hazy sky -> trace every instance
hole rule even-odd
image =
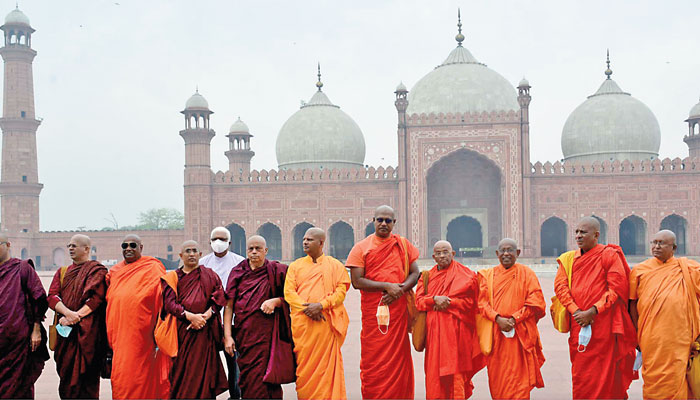
[[[139,212],[156,207],[183,208],[184,143],[178,132],[184,127],[184,117],[179,113],[197,85],[215,113],[210,121],[216,132],[211,148],[213,170],[226,170],[227,131],[239,115],[252,129],[253,169],[276,169],[275,142],[280,126],[315,92],[316,62],[321,61],[325,94],[359,123],[367,145],[366,165],[397,165],[396,114],[393,91],[400,80],[409,88],[444,60],[456,44],[456,8],[461,7],[465,45],[477,59],[504,76],[514,87],[524,75],[532,83],[531,124],[532,161],[561,159],[560,130],[571,111],[597,90],[604,78],[606,48],[610,48],[614,80],[626,91],[649,106],[658,119],[662,134],[660,157],[687,157],[685,118],[700,96],[700,46],[696,20],[700,13],[699,0],[667,2],[655,1],[299,1],[59,1],[21,1],[19,5],[37,31],[31,41],[38,54],[33,64],[37,116],[44,119],[38,130],[39,179],[45,186],[41,196],[41,230],[69,230],[78,227],[103,228],[112,212],[120,225],[135,224]],[[0,13],[13,10],[15,1],[0,1]]]

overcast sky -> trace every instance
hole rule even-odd
[[[239,115],[252,131],[253,169],[276,169],[275,140],[281,126],[315,91],[317,61],[321,63],[325,93],[357,122],[364,134],[367,148],[366,165],[397,165],[396,114],[393,91],[400,80],[410,87],[444,60],[455,45],[457,7],[461,7],[465,46],[480,61],[501,74],[515,86],[524,75],[532,83],[531,124],[532,162],[561,159],[560,136],[565,119],[604,81],[606,47],[610,49],[614,80],[626,91],[649,106],[658,119],[662,134],[660,157],[687,157],[685,118],[700,96],[700,37],[697,30],[700,1],[407,1],[165,1],[99,0],[67,1],[21,1],[19,5],[36,30],[31,42],[38,55],[33,63],[37,116],[44,119],[37,133],[40,182],[45,185],[41,195],[41,230],[64,230],[107,227],[112,212],[120,225],[135,224],[139,212],[156,207],[183,208],[184,142],[178,133],[185,125],[180,112],[197,85],[215,113],[210,123],[216,132],[211,148],[213,170],[226,170],[227,129]],[[0,1],[6,14],[15,7],[15,1]]]

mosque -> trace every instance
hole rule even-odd
[[[441,64],[424,76],[410,90],[400,83],[394,92],[397,113],[398,163],[397,167],[365,167],[365,141],[360,127],[324,91],[320,70],[312,97],[281,126],[276,142],[277,170],[251,170],[251,159],[255,156],[253,131],[239,118],[229,129],[228,171],[212,171],[210,143],[216,132],[209,127],[212,112],[206,99],[198,92],[190,97],[182,110],[184,127],[179,133],[185,144],[184,195],[185,231],[149,231],[142,234],[147,249],[172,260],[172,247],[188,237],[206,244],[211,228],[223,224],[232,232],[232,250],[243,255],[246,235],[260,234],[268,240],[269,258],[291,260],[302,255],[301,239],[305,230],[314,225],[328,231],[327,253],[344,260],[353,244],[373,232],[372,218],[375,207],[386,203],[397,209],[397,231],[416,245],[425,259],[439,239],[449,240],[462,258],[493,257],[496,244],[503,236],[517,239],[527,258],[548,258],[575,247],[573,228],[581,216],[595,216],[601,223],[601,242],[619,243],[628,256],[647,255],[650,235],[663,228],[678,234],[678,253],[700,255],[700,103],[693,106],[687,119],[689,158],[658,159],[661,131],[652,110],[613,81],[609,60],[600,86],[572,111],[562,128],[561,145],[565,160],[545,163],[530,160],[529,104],[531,86],[525,78],[515,85],[470,54],[458,22],[457,44]],[[48,233],[39,231],[38,210],[41,187],[37,174],[35,133],[40,121],[35,120],[31,64],[36,52],[32,49],[30,20],[18,9],[8,14],[2,27],[6,41],[0,52],[5,62],[2,162],[2,227],[30,256],[60,265],[57,255],[73,232]],[[88,232],[95,242],[113,247],[125,232]],[[95,258],[120,258],[118,254],[97,248]]]

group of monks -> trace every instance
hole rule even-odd
[[[475,272],[454,260],[455,253],[448,241],[438,241],[433,248],[434,267],[421,274],[417,264],[419,250],[406,239],[392,232],[397,219],[391,206],[380,206],[374,213],[374,233],[354,245],[345,264],[323,253],[326,236],[320,228],[309,228],[302,239],[305,256],[287,265],[268,259],[266,239],[257,235],[247,238],[245,258],[229,251],[230,233],[223,227],[214,228],[209,239],[213,253],[203,257],[199,244],[189,239],[181,245],[181,267],[168,273],[157,259],[142,254],[143,245],[137,235],[127,235],[121,243],[123,261],[109,269],[90,258],[90,238],[75,234],[67,246],[73,263],[56,271],[47,296],[31,261],[11,258],[9,239],[0,233],[0,388],[0,398],[34,398],[33,387],[49,355],[43,321],[49,306],[57,315],[55,353],[60,398],[99,398],[100,377],[110,377],[113,399],[212,398],[228,390],[231,398],[282,398],[282,383],[294,381],[299,399],[346,399],[342,348],[350,321],[343,302],[350,285],[360,291],[362,316],[360,376],[363,399],[414,399],[414,377],[410,335],[418,313],[424,312],[426,397],[430,399],[467,399],[473,392],[472,376],[487,366],[490,393],[494,399],[529,399],[531,389],[545,387],[540,368],[545,363],[537,322],[548,313],[539,281],[532,269],[517,262],[520,251],[514,239],[502,239],[496,251],[500,265]],[[598,244],[600,226],[595,218],[583,218],[575,228],[577,250],[561,255],[553,290],[568,316],[569,345],[573,399],[624,399],[641,363],[645,399],[686,399],[696,397],[688,386],[687,365],[700,337],[700,263],[675,256],[675,235],[667,230],[655,234],[650,246],[653,257],[630,269],[619,246]],[[228,376],[219,352],[223,350]]]

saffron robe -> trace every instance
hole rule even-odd
[[[643,395],[645,399],[684,399],[693,397],[686,380],[686,370],[691,345],[700,334],[700,316],[698,299],[693,288],[687,286],[679,263],[682,259],[688,266],[690,278],[696,287],[700,287],[700,264],[692,260],[672,257],[664,263],[655,258],[648,259],[633,268],[630,277],[630,300],[637,300],[638,322],[638,339],[643,358]]]
[[[41,327],[42,339],[41,343],[35,351],[31,351],[30,339],[34,323],[41,324],[48,306],[44,289],[38,276],[30,260],[20,260],[16,258],[11,258],[0,266],[0,341],[0,398],[34,398],[34,384],[39,377],[43,369],[45,361],[49,359],[48,350],[46,344],[47,339],[45,329]]]
[[[592,325],[592,337],[584,352],[578,352],[578,336],[581,328],[572,317],[570,335],[568,340],[570,357],[572,364],[572,386],[574,399],[626,399],[629,386],[634,377],[633,368],[636,344],[636,333],[628,312],[629,284],[629,268],[620,247],[612,244],[604,245],[599,244],[583,254],[577,249],[572,268],[571,288],[569,288],[564,268],[560,265],[555,278],[554,291],[561,303],[572,315],[577,309],[584,311],[595,305],[598,311]]]
[[[264,314],[260,308],[263,302],[279,294],[283,294],[287,265],[265,259],[264,265],[252,270],[247,259],[232,269],[226,288],[226,296],[233,301],[234,320],[233,325],[233,333],[236,349],[239,353],[238,363],[240,370],[239,384],[242,398],[282,398],[283,393],[281,385],[265,383],[263,380],[270,357],[270,348],[274,323],[274,314]],[[274,275],[275,287],[271,287],[268,270]],[[283,305],[282,309],[288,311],[288,307]]]
[[[346,399],[344,372],[341,348],[346,336],[349,323],[349,318],[343,303],[351,282],[348,273],[342,263],[330,256],[321,255],[315,263],[310,256],[298,259],[289,265],[284,288],[285,299],[290,306],[292,333],[297,364],[296,377],[297,398],[302,399]],[[315,321],[304,314],[304,303],[321,303],[325,320]]]
[[[106,321],[108,340],[113,352],[111,381],[113,399],[164,399],[169,395],[168,374],[171,362],[170,358],[156,349],[154,331],[157,319],[162,306],[161,278],[165,273],[165,268],[156,258],[143,256],[136,261],[128,264],[123,261],[111,268],[106,277],[108,286],[107,295]]]
[[[222,347],[222,325],[219,311],[226,303],[221,280],[213,270],[202,265],[186,274],[182,269],[177,269],[177,294],[163,279],[163,304],[166,311],[177,318],[178,353],[173,359],[173,364],[169,375],[171,387],[170,399],[187,399],[214,398],[228,389],[228,383],[218,349]],[[185,310],[197,314],[203,313],[211,308],[214,313],[201,330],[187,329],[190,323],[184,316]]]
[[[492,334],[493,338],[492,352],[488,357],[487,365],[491,397],[495,399],[529,399],[531,390],[536,387],[541,388],[545,386],[540,369],[545,360],[536,322],[546,314],[546,303],[538,280],[534,272],[527,266],[517,263],[507,269],[503,265],[494,266],[492,287],[488,288],[488,281],[479,273],[480,290],[479,295],[479,308],[482,316],[494,322]],[[504,336],[495,322],[497,316],[516,319],[515,336],[509,339]],[[493,295],[493,305],[489,294]]]
[[[403,296],[389,305],[390,321],[386,335],[379,331],[376,316],[377,309],[381,302],[382,292],[361,291],[361,307],[362,315],[360,376],[362,384],[361,390],[364,399],[412,399],[414,395],[414,382],[413,365],[408,334],[409,316],[407,306],[407,297]],[[405,254],[411,264],[420,256],[418,250],[406,240],[407,248],[404,250],[401,237],[392,233],[387,239],[382,239],[373,234],[354,245],[346,262],[346,267],[365,268],[365,278],[375,281],[397,283],[403,283],[406,278]]]
[[[481,352],[477,335],[475,318],[478,311],[478,302],[479,287],[476,274],[468,268],[454,260],[446,269],[439,270],[437,264],[429,271],[428,294],[424,294],[424,283],[422,275],[416,287],[416,305],[418,310],[427,312],[426,321],[425,358],[424,364],[426,381],[426,399],[467,399],[472,395],[473,387],[471,379],[486,364]],[[446,296],[450,298],[450,305],[445,310],[435,311],[433,296]]]
[[[91,260],[79,265],[73,264],[67,267],[62,286],[60,277],[61,269],[56,272],[50,285],[48,301],[50,308],[54,310],[60,301],[70,310],[77,311],[87,304],[92,312],[81,319],[79,323],[72,325],[72,329],[67,339],[58,334],[54,354],[56,369],[60,379],[59,386],[59,394],[61,398],[99,398],[100,372],[107,344],[105,321],[105,297],[107,288],[105,278],[108,269],[98,262]]]

